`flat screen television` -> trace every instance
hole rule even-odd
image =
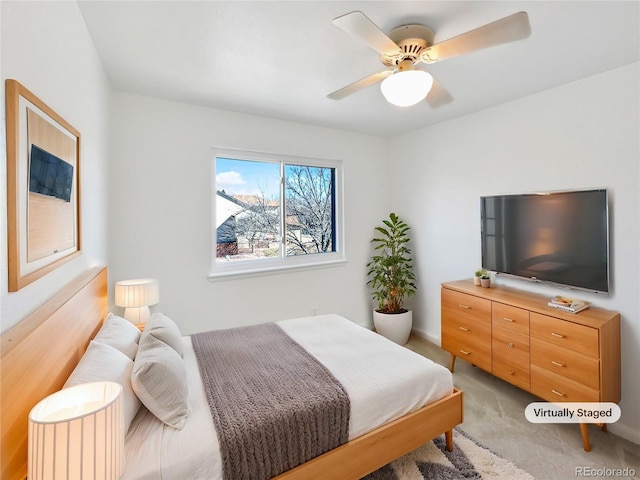
[[[70,202],[73,182],[73,166],[65,161],[33,144],[32,143],[29,168],[29,191],[35,193],[57,198],[66,202]]]
[[[481,233],[482,267],[501,274],[604,294],[609,294],[609,246],[608,197],[606,189],[486,196],[481,197]]]

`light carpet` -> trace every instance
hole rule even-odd
[[[432,441],[367,476],[362,480],[447,480],[470,479],[523,480],[535,480],[533,476],[522,470],[511,462],[499,456],[480,444],[457,427],[454,431],[454,449],[451,453],[445,450],[444,434]]]

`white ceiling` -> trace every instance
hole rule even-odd
[[[388,136],[419,128],[490,107],[640,60],[640,2],[636,1],[248,1],[78,1],[80,9],[114,89],[201,105],[316,125]],[[424,66],[452,95],[454,102],[432,110],[426,102],[407,108],[393,107],[384,100],[377,85],[339,101],[327,99],[326,95],[350,83],[384,69],[378,54],[332,24],[333,18],[355,10],[362,11],[385,32],[403,24],[420,23],[435,31],[434,44],[524,9],[529,15],[532,32],[530,38]]]

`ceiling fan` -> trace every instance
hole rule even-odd
[[[426,26],[417,24],[405,25],[396,28],[386,35],[365,15],[358,10],[333,19],[333,25],[354,36],[380,54],[380,61],[389,68],[352,83],[328,95],[328,98],[338,100],[350,95],[364,88],[380,82],[382,93],[389,102],[399,106],[411,106],[425,99],[433,109],[452,101],[453,97],[426,71],[415,67],[421,63],[429,64],[494,46],[526,38],[531,32],[527,12],[519,12],[449,39],[437,44],[433,44],[434,32]]]

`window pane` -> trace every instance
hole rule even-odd
[[[338,160],[317,159],[215,147],[213,151],[212,181],[214,198],[215,250],[209,279],[238,275],[248,275],[279,270],[345,263],[342,194],[342,162]]]
[[[238,260],[247,260],[280,257],[281,234],[280,225],[280,165],[276,163],[241,160],[216,157],[216,263]]]
[[[331,168],[300,165],[285,165],[285,209],[286,255],[291,256],[318,253],[335,252],[335,169]]]

